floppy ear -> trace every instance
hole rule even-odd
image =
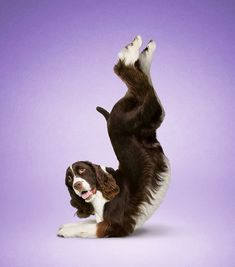
[[[106,198],[108,200],[112,200],[119,192],[119,187],[116,182],[116,181],[110,173],[106,172],[98,165],[93,165],[95,170],[97,182],[97,189],[101,191],[105,199]]]
[[[71,186],[66,181],[66,185],[70,194],[71,198],[71,202],[70,200],[71,205],[77,209],[76,213],[78,217],[82,218],[86,218],[93,214],[94,214],[94,210],[93,206],[89,203],[86,203],[85,200],[84,200],[78,196],[76,194]]]

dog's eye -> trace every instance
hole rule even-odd
[[[78,172],[80,173],[78,174],[82,174],[87,170],[85,168],[79,168]]]

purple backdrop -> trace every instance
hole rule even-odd
[[[163,267],[183,266],[188,267],[223,266],[230,267],[235,266],[234,253],[234,128],[234,103],[235,5],[233,1],[135,1],[52,1],[0,1],[0,118],[1,162],[0,175],[1,179],[0,194],[1,220],[0,267],[37,266],[145,266],[150,264]],[[128,238],[95,240],[79,239],[62,239],[55,236],[60,224],[77,220],[73,216],[74,210],[69,203],[69,196],[64,183],[65,168],[71,163],[78,160],[88,160],[108,166],[116,167],[117,163],[109,141],[104,120],[94,109],[98,104],[110,110],[113,105],[125,92],[125,87],[112,71],[119,50],[137,34],[142,35],[145,45],[152,37],[157,43],[157,50],[152,68],[153,80],[166,111],[166,120],[157,134],[172,164],[172,177],[171,186],[161,207],[143,228]]]

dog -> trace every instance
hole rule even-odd
[[[94,238],[127,236],[140,227],[154,212],[162,200],[168,188],[170,175],[170,165],[156,136],[156,131],[163,121],[165,114],[163,107],[153,87],[150,72],[152,59],[156,46],[155,42],[151,40],[141,54],[139,50],[142,44],[141,36],[136,36],[133,41],[122,49],[118,55],[118,61],[114,68],[114,72],[127,85],[127,92],[114,106],[111,113],[101,107],[97,107],[97,111],[103,115],[107,123],[107,127],[112,146],[120,165],[117,170],[105,167],[86,161],[79,161],[74,163],[67,168],[65,182],[71,197],[71,205],[76,208],[78,217],[85,218],[95,214],[95,220],[85,220],[75,223],[62,225],[59,229],[58,236],[63,237],[83,237]]]

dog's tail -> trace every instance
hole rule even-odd
[[[105,117],[106,121],[108,121],[110,114],[108,111],[103,108],[98,106],[97,108],[96,106],[96,110],[100,113]]]

